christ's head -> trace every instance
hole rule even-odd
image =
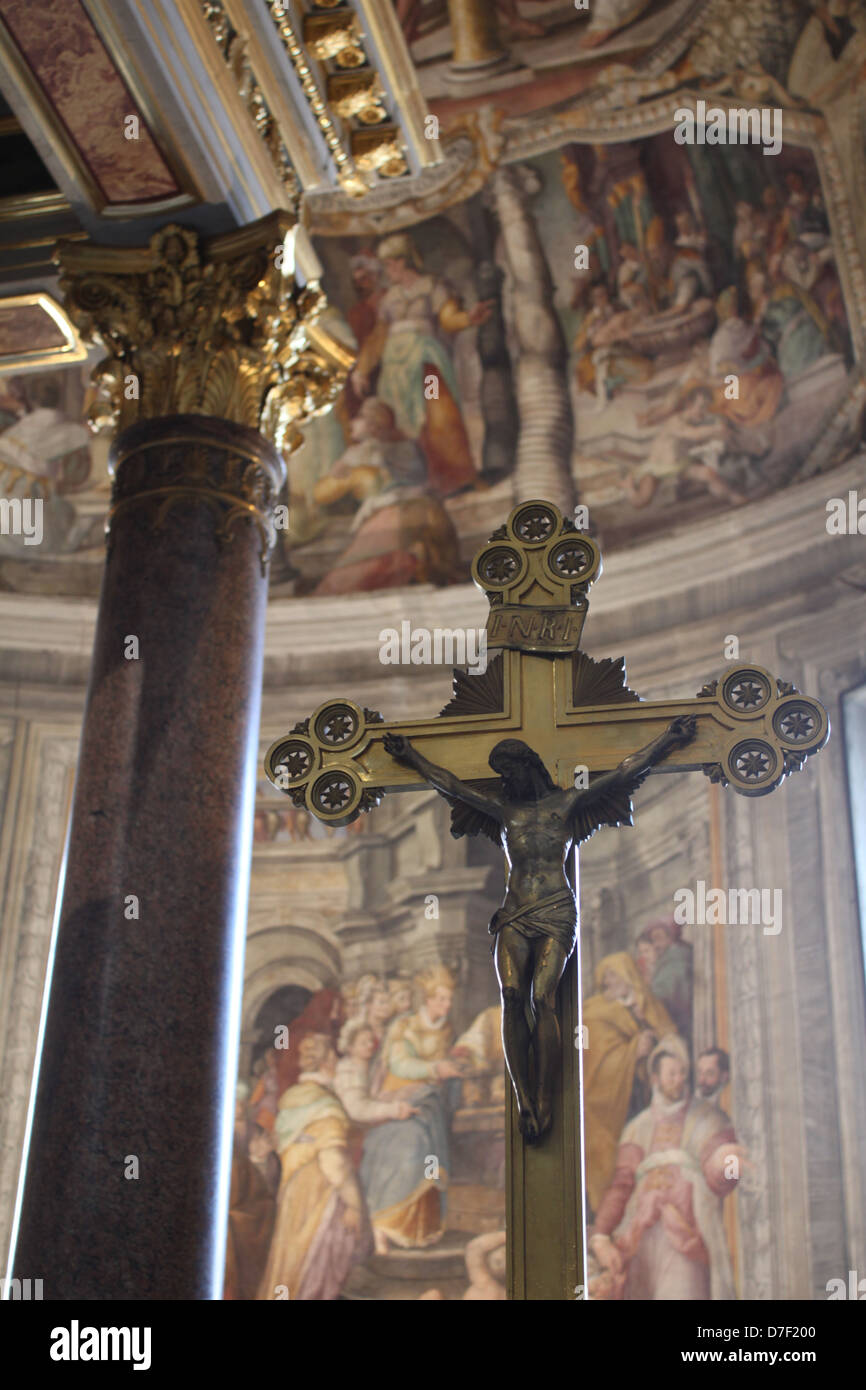
[[[540,756],[523,741],[515,739],[505,739],[496,744],[489,757],[489,766],[502,777],[504,795],[510,802],[534,802],[540,800],[546,793],[555,790],[555,785]]]

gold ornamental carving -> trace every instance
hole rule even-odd
[[[95,397],[88,416],[92,427],[126,428],[140,421],[174,414],[197,414],[216,417],[262,431],[283,452],[301,443],[299,425],[328,407],[341,388],[352,361],[351,353],[329,338],[318,322],[327,302],[317,282],[300,285],[293,276],[294,218],[280,211],[232,234],[204,240],[192,229],[168,224],[153,235],[146,247],[122,248],[60,242],[57,254],[67,313],[84,338],[101,340],[108,352],[93,370]]]

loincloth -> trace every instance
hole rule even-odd
[[[570,954],[575,945],[577,929],[577,908],[573,894],[567,889],[561,889],[535,903],[526,906],[499,918],[495,925],[487,928],[496,937],[506,926],[515,929],[526,939],[531,941],[546,937],[553,939]]]

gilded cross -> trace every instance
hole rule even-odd
[[[540,820],[531,806],[546,801],[550,820],[571,825],[560,837],[566,859],[574,845],[571,885],[576,881],[576,846],[601,825],[631,824],[631,792],[650,773],[697,771],[748,796],[765,795],[825,744],[830,727],[823,705],[751,662],[730,666],[691,698],[645,702],[627,686],[623,659],[595,660],[579,649],[590,587],[602,572],[599,547],[552,504],[535,500],[518,506],[474,558],[472,578],[489,599],[486,671],[474,675],[455,669],[453,697],[436,718],[390,722],[346,699],[329,700],[270,747],[265,767],[272,782],[326,824],[345,826],[391,791],[413,790],[432,783],[451,803],[454,834],[487,833],[504,847],[514,876],[529,823],[538,840]],[[540,893],[536,903],[509,908],[511,894],[490,926],[498,935],[497,969],[503,989],[505,1050],[514,1087],[509,1093],[507,1189],[510,1298],[571,1300],[584,1283],[580,1057],[572,1042],[579,1024],[579,973],[575,951],[554,1000],[557,1057],[554,1092],[535,1103],[519,1060],[523,1008],[516,989],[508,989],[507,933],[522,951],[518,937],[546,938],[545,910],[551,923],[568,895]],[[526,804],[510,789],[503,760],[516,755],[513,741],[533,755],[549,792],[537,788]],[[537,970],[525,1001],[527,1018],[535,1014],[535,1033],[528,1037],[536,1074],[549,1041]],[[559,929],[560,959],[553,992],[575,940]],[[491,776],[491,755],[503,782]]]

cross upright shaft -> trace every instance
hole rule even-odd
[[[455,669],[453,698],[434,719],[389,722],[348,700],[328,701],[272,745],[265,766],[272,782],[325,823],[345,826],[391,791],[416,789],[432,781],[453,804],[452,833],[500,833],[513,871],[518,863],[508,844],[509,826],[547,798],[552,811],[548,824],[562,823],[563,794],[578,786],[589,789],[581,809],[568,810],[575,846],[601,825],[631,824],[631,793],[647,771],[698,771],[747,795],[766,795],[826,742],[830,725],[821,704],[751,663],[733,666],[690,699],[645,702],[627,687],[623,659],[595,661],[579,649],[590,586],[602,571],[599,547],[548,502],[534,501],[518,506],[473,560],[473,578],[490,600],[486,649],[495,655],[477,676]],[[567,932],[558,969],[557,1023],[540,1026],[547,1005],[531,960],[526,1012],[535,1019],[528,1060],[515,1067],[515,1015],[506,1013],[503,1038],[514,1089],[508,1092],[507,1175],[509,1298],[533,1300],[574,1299],[584,1282],[580,1065],[573,1041],[579,1020],[579,972],[576,952],[567,963]],[[519,925],[500,930],[496,965],[506,1000],[510,951],[525,956],[523,940],[558,939],[553,917],[544,925],[544,894],[528,902],[510,879],[505,920]],[[538,757],[551,792],[518,795],[491,775],[490,754],[504,739]],[[546,1125],[527,1124],[526,1062],[537,1073],[550,1049],[550,1026],[560,1038],[554,1104],[545,1106]],[[550,1094],[551,1071],[542,1070]],[[522,1133],[538,1141],[524,1145]]]

